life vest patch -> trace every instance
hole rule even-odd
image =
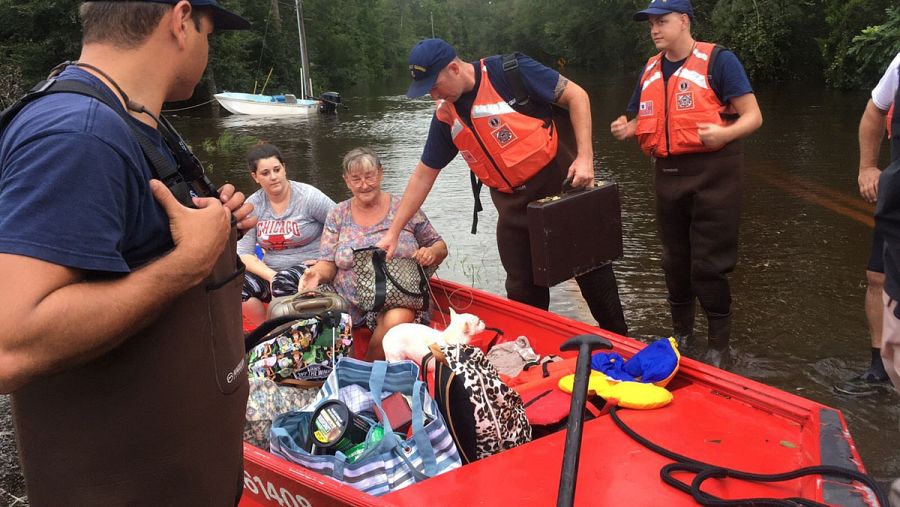
[[[497,142],[502,148],[517,139],[512,130],[506,125],[505,124],[491,133],[493,137]]]
[[[647,101],[641,101],[639,108],[639,116],[653,116],[653,100]]]
[[[460,150],[460,154],[466,163],[476,163],[477,159],[472,155],[472,153],[467,150]]]
[[[693,92],[686,92],[684,93],[680,93],[676,95],[676,110],[687,110],[694,109]]]

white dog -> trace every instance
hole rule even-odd
[[[425,325],[408,323],[402,323],[390,329],[386,334],[382,343],[386,360],[390,362],[410,360],[420,364],[424,356],[429,353],[429,345],[433,343],[438,345],[459,344],[468,344],[472,337],[484,331],[486,325],[477,316],[470,314],[457,314],[451,307],[450,311],[451,317],[449,325],[442,332]]]

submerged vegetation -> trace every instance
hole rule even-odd
[[[243,156],[250,147],[258,142],[256,138],[251,136],[237,135],[225,130],[217,139],[207,138],[203,140],[201,146],[207,155],[224,157]]]
[[[502,3],[479,0],[304,0],[303,5],[315,90],[344,89],[352,85],[370,83],[404,71],[409,49],[417,40],[435,35],[453,43],[463,58],[521,50],[547,64],[599,70],[635,70],[652,52],[646,24],[633,22],[630,15],[647,5],[647,0],[508,0]],[[892,0],[695,0],[695,36],[731,47],[739,55],[754,81],[778,81],[816,77],[837,88],[870,87],[900,48],[900,7]],[[266,89],[269,94],[300,89],[299,50],[294,2],[287,0],[224,0],[224,4],[248,17],[255,27],[249,31],[213,36],[210,65],[195,99],[204,100],[217,90],[247,91],[260,90],[272,70]],[[17,23],[3,23],[0,31],[0,105],[7,104],[59,62],[77,58],[80,36],[76,10],[79,2],[56,0],[0,0],[0,19],[15,19]]]

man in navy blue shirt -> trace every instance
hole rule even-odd
[[[145,2],[88,2],[81,6],[83,44],[79,62],[66,67],[55,79],[70,86],[81,85],[99,98],[73,93],[53,93],[29,102],[0,134],[0,320],[6,323],[0,331],[0,392],[12,394],[17,443],[31,505],[121,505],[137,503],[159,505],[229,505],[240,495],[242,480],[242,435],[247,389],[240,311],[240,266],[235,249],[236,230],[253,227],[252,209],[230,184],[220,189],[220,197],[192,198],[192,207],[184,206],[158,178],[160,166],[177,163],[157,121],[164,102],[189,99],[207,64],[208,38],[214,30],[248,28],[250,23],[209,0],[153,0]],[[147,163],[151,156],[164,162]]]
[[[391,228],[378,245],[392,255],[401,228],[422,205],[442,169],[459,153],[480,181],[490,188],[491,197],[498,211],[497,240],[501,261],[507,274],[506,289],[508,298],[544,309],[549,307],[549,289],[534,284],[526,211],[529,202],[560,192],[563,179],[571,178],[573,188],[593,185],[594,173],[589,97],[581,87],[552,70],[523,55],[517,55],[518,74],[533,109],[526,111],[516,104],[515,86],[508,81],[501,56],[493,56],[469,63],[458,58],[452,46],[440,39],[427,39],[414,46],[409,61],[413,81],[407,94],[411,98],[428,94],[438,102],[421,159],[414,169]],[[594,317],[602,328],[622,334],[627,331],[612,267],[612,263],[575,278]],[[577,155],[571,164],[557,161],[557,138],[551,120],[551,103],[568,109],[574,130]]]
[[[727,365],[731,324],[731,293],[727,276],[736,265],[740,211],[740,190],[743,156],[740,140],[762,126],[762,116],[743,68],[733,53],[709,43],[695,41],[690,33],[693,11],[690,0],[653,0],[646,9],[635,14],[634,21],[649,21],[651,36],[659,53],[649,59],[626,111],[636,116],[630,121],[623,115],[611,123],[611,133],[620,140],[636,136],[643,151],[654,159],[658,232],[663,246],[663,263],[675,336],[685,345],[693,333],[695,299],[699,301],[708,319],[709,338],[704,360],[717,366]]]

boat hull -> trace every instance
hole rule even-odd
[[[233,93],[227,93],[214,94],[215,99],[227,110],[233,114],[268,116],[304,116],[317,111],[318,107],[318,101],[305,99],[297,99],[296,103],[290,103],[265,100],[270,96]]]
[[[668,406],[653,410],[620,410],[619,415],[633,430],[667,449],[704,462],[759,473],[776,473],[819,464],[834,465],[865,472],[840,411],[684,357],[679,372],[669,386],[675,400]],[[241,506],[275,505],[305,506],[320,505],[411,506],[424,505],[461,506],[554,505],[558,489],[566,431],[561,431],[381,497],[374,497],[288,462],[245,443],[245,490]],[[607,415],[585,422],[575,500],[575,505],[696,505],[691,497],[664,484],[658,471],[670,461],[626,436]],[[431,282],[438,308],[475,313],[489,326],[503,329],[506,340],[525,334],[537,353],[573,357],[573,352],[561,353],[558,346],[571,336],[587,333],[600,335],[612,341],[615,351],[628,358],[644,345],[640,342],[464,286],[440,280]],[[771,484],[732,481],[707,481],[703,490],[727,498],[800,496],[833,505],[858,506],[874,504],[866,489],[816,476]],[[493,336],[489,331],[475,338],[483,344]],[[436,314],[437,328],[448,317]],[[689,482],[691,477],[675,476]]]

